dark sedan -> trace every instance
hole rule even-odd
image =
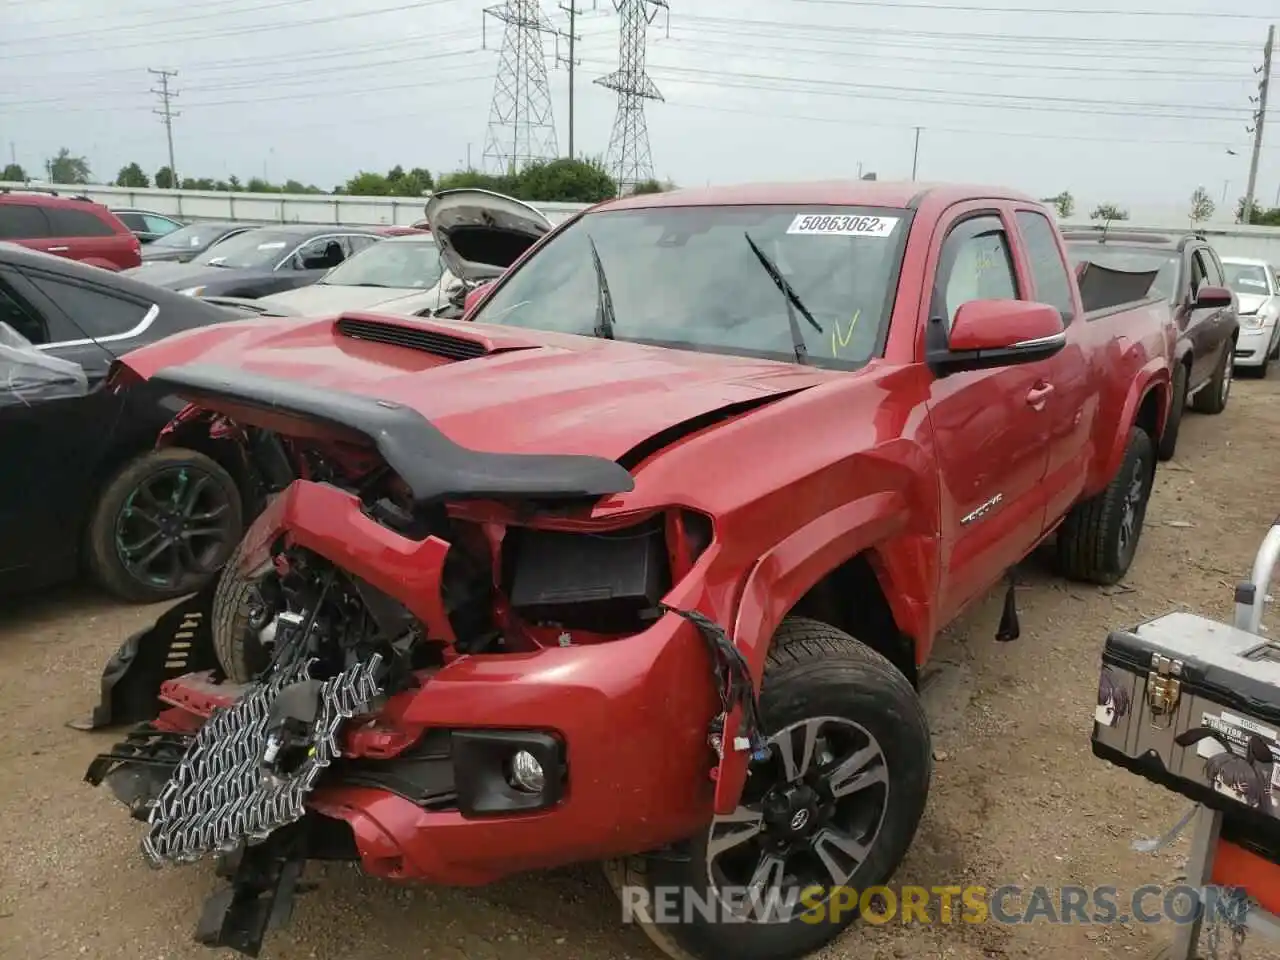
[[[144,383],[120,393],[107,389],[104,382],[114,360],[130,350],[194,328],[246,318],[245,313],[153,287],[130,278],[0,242],[0,504],[0,591],[27,590],[72,578],[85,570],[111,593],[130,601],[151,602],[183,595],[201,587],[224,562],[241,535],[249,495],[230,444],[204,442],[156,449],[157,436],[185,404]]]
[[[216,244],[253,228],[256,224],[233,221],[202,221],[184,226],[144,245],[141,257],[143,264],[156,263],[186,263],[202,255]]]
[[[383,227],[358,228],[288,225],[254,228],[224,241],[188,264],[146,264],[130,272],[150,283],[193,296],[242,297],[254,298],[309,285],[353,254],[379,241],[385,235]]]

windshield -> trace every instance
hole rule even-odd
[[[678,348],[787,360],[798,358],[788,304],[800,315],[799,325],[809,362],[845,368],[864,364],[878,352],[893,300],[911,213],[905,210],[842,207],[700,206],[604,211],[585,215],[549,241],[496,289],[473,319],[479,322],[588,335],[596,329],[601,287],[592,250],[594,243],[612,304],[612,337]],[[752,245],[781,276],[803,310],[784,293]],[[807,312],[823,329],[819,333],[803,315]]]
[[[325,276],[321,284],[339,286],[367,286],[397,288],[432,288],[440,281],[442,270],[439,251],[434,239],[416,239],[403,241],[394,239],[374,244],[347,260]]]
[[[207,226],[198,224],[191,224],[168,233],[156,239],[151,245],[156,248],[175,249],[200,249],[207,245],[219,232]]]
[[[1068,243],[1068,253],[1073,269],[1083,262],[1088,261],[1110,270],[1137,273],[1159,271],[1149,290],[1149,295],[1173,299],[1177,283],[1179,259],[1175,251],[1134,246],[1130,247],[1092,242]]]
[[[272,268],[290,251],[296,247],[302,238],[296,234],[267,229],[254,229],[227,239],[218,244],[196,259],[197,264],[234,268]]]
[[[1268,270],[1265,266],[1256,264],[1244,264],[1224,262],[1223,266],[1228,286],[1238,294],[1258,296],[1268,296],[1271,292],[1271,288],[1268,282]]]

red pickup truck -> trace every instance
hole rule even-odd
[[[148,823],[143,851],[157,865],[220,855],[231,886],[207,908],[196,938],[252,953],[306,858],[349,857],[374,877],[480,885],[514,872],[601,859],[631,912],[672,955],[778,960],[818,949],[854,918],[846,893],[885,882],[912,843],[931,780],[931,745],[914,684],[940,630],[1049,537],[1067,576],[1107,584],[1126,574],[1138,544],[1170,397],[1166,310],[1147,300],[1086,313],[1057,229],[1041,203],[1001,189],[862,182],[683,191],[607,202],[559,225],[486,289],[463,322],[358,314],[316,320],[256,319],[179,335],[125,357],[114,382],[148,379],[191,401],[165,440],[210,451],[266,503],[220,580],[126,643],[108,669],[95,724],[145,721],[88,769]],[[503,230],[501,197],[465,231]],[[1018,634],[1012,585],[998,639]],[[447,254],[456,238],[434,231]]]

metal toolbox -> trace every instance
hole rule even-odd
[[[1183,611],[1150,620],[1132,630],[1112,632],[1104,647],[1091,746],[1097,756],[1226,814],[1236,824],[1272,844],[1280,844],[1280,644],[1240,626],[1230,626]]]

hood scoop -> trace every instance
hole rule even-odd
[[[401,324],[366,315],[344,314],[335,322],[335,333],[349,338],[411,349],[456,361],[476,359],[492,352],[483,341],[443,332],[432,327]]]

